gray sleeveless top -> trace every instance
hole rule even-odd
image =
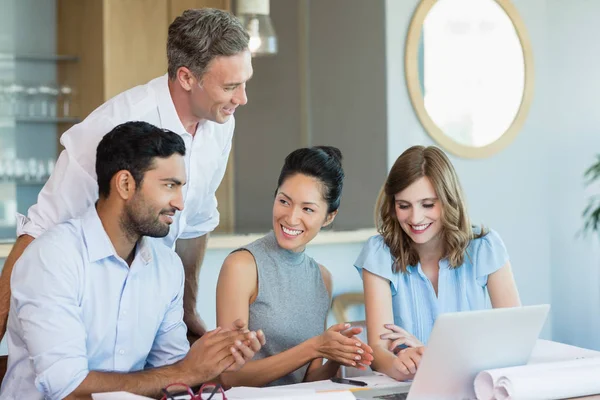
[[[326,319],[330,306],[330,298],[317,263],[303,252],[297,253],[282,249],[277,243],[274,233],[272,231],[264,237],[238,250],[248,250],[253,256],[257,265],[258,293],[256,300],[249,306],[249,330],[262,329],[266,337],[266,343],[253,359],[260,359],[275,355],[296,346],[310,338],[323,333]],[[266,386],[274,386],[303,382],[308,363],[297,370],[270,383]]]

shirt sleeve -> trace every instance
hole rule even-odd
[[[220,214],[217,208],[218,204],[216,196],[216,192],[222,181],[225,174],[232,146],[233,133],[235,128],[235,120],[232,119],[230,131],[224,148],[219,159],[219,164],[210,182],[206,201],[202,206],[202,211],[196,215],[190,217],[184,231],[180,236],[181,239],[189,239],[202,236],[214,230],[219,225],[220,219]]]
[[[27,216],[17,214],[17,236],[27,234],[35,238],[39,237],[42,233],[57,224],[81,215],[98,197],[97,179],[95,171],[96,149],[102,137],[115,126],[108,118],[89,117],[85,121],[69,129],[61,138],[61,142],[65,148],[61,153],[50,177],[38,195],[38,202],[29,208]]]
[[[480,242],[473,260],[475,268],[477,282],[482,287],[487,285],[487,279],[489,275],[498,270],[509,261],[509,256],[506,248],[501,238],[496,231],[491,230],[486,235],[479,239],[475,239]]]
[[[28,351],[35,375],[35,386],[47,399],[62,399],[76,389],[89,373],[88,366],[85,329],[78,300],[81,283],[81,273],[73,261],[76,257],[73,251],[61,246],[58,240],[52,241],[45,238],[34,241],[15,265],[11,280],[12,296],[12,307],[11,312],[15,312],[22,329],[22,338]],[[71,253],[71,257],[64,256]]]
[[[392,289],[392,296],[397,293],[398,283],[392,270],[393,266],[393,258],[381,235],[377,235],[370,238],[363,247],[354,265],[362,279],[362,270],[364,269],[389,281]]]
[[[178,288],[166,313],[160,325],[151,349],[146,361],[146,368],[154,368],[172,364],[184,358],[189,350],[189,343],[186,335],[187,329],[183,321],[184,270],[180,260],[177,256],[173,255],[173,267],[180,269]]]

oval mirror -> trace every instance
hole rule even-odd
[[[524,26],[514,6],[507,0],[422,0],[416,10],[411,23],[406,43],[405,66],[407,84],[414,109],[424,128],[442,147],[456,155],[469,158],[480,158],[489,156],[507,146],[514,138],[524,122],[533,93],[533,69],[530,45]]]

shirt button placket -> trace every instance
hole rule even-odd
[[[116,345],[118,357],[115,361],[115,365],[119,371],[128,369],[128,364],[125,358],[126,352],[124,345],[129,337],[131,338],[130,320],[127,318],[129,301],[128,302],[129,294],[129,287],[131,283],[132,276],[131,269],[129,269],[127,277],[125,280],[124,286],[119,306],[119,314],[116,341]]]

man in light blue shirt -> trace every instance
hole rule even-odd
[[[215,379],[222,371],[238,369],[259,350],[264,340],[263,334],[239,330],[217,329],[205,335],[189,349],[183,315],[184,270],[181,261],[173,251],[155,238],[167,236],[175,213],[183,208],[182,187],[185,183],[185,144],[179,135],[143,122],[129,122],[116,127],[102,139],[97,150],[96,169],[100,198],[83,216],[55,226],[30,245],[15,266],[11,281],[12,291],[8,331],[9,360],[7,372],[0,391],[0,399],[55,399],[89,397],[92,392],[124,391],[158,397],[161,388],[179,381],[191,386]]]

